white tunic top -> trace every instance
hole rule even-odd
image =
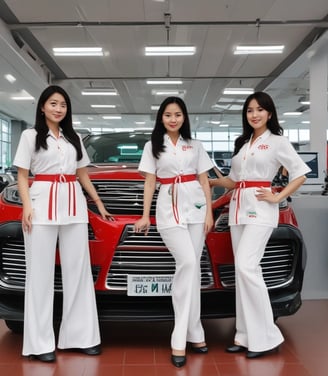
[[[289,141],[286,137],[272,134],[270,130],[267,130],[250,145],[251,140],[245,144],[236,155],[232,158],[231,169],[229,176],[233,181],[267,181],[271,182],[281,166],[285,167],[289,174],[289,180],[291,181],[312,171],[303,161]],[[240,208],[236,217],[237,194],[233,194],[229,210],[229,225],[242,224],[256,224],[276,227],[278,225],[279,213],[279,204],[262,201],[258,201],[256,197],[256,187],[252,188],[240,189]]]
[[[87,166],[90,161],[82,142],[81,143],[83,158],[79,161],[76,160],[76,150],[72,144],[66,140],[61,132],[58,140],[50,130],[47,138],[48,150],[41,148],[37,153],[35,150],[36,129],[25,129],[21,136],[16,153],[13,164],[18,167],[30,170],[33,175],[40,174],[66,174],[75,175],[77,168],[81,168]],[[48,215],[49,198],[50,188],[52,183],[47,181],[34,181],[30,189],[30,198],[32,203],[33,211],[32,224],[53,224],[88,223],[88,217],[86,200],[79,182],[63,183],[58,183],[56,196],[57,204],[53,203],[53,210],[57,212],[49,220]],[[73,195],[71,184],[75,185],[76,205],[76,215],[72,216],[72,211],[69,207],[69,200],[72,206]]]
[[[164,139],[165,151],[161,153],[159,159],[153,158],[151,141],[146,142],[139,166],[139,171],[154,174],[159,178],[171,178],[180,175],[201,174],[211,169],[213,164],[200,141],[195,140],[185,141],[181,136],[178,140],[175,146],[166,133]],[[157,229],[161,229],[178,226],[185,227],[190,223],[204,223],[206,212],[206,200],[204,192],[198,180],[176,184],[174,185],[177,190],[177,205],[179,216],[179,224],[175,220],[172,207],[172,184],[161,184],[156,206],[156,217]]]

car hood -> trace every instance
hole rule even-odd
[[[134,163],[98,163],[96,164],[91,164],[87,167],[89,176],[91,180],[94,179],[143,179],[142,175],[138,172],[138,164]]]

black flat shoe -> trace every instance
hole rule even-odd
[[[97,346],[94,346],[86,348],[81,348],[77,349],[78,351],[87,355],[97,355],[101,354],[101,349],[100,345],[95,345]]]
[[[205,344],[205,346],[198,347],[194,346],[191,346],[191,350],[195,353],[202,354],[207,354],[208,352],[208,348]]]
[[[29,358],[34,359],[41,360],[39,361],[46,362],[54,362],[56,360],[56,356],[54,351],[52,352],[40,354],[33,354],[29,355]]]
[[[232,345],[226,348],[226,352],[231,353],[239,353],[247,351],[247,348],[241,345],[237,345],[236,344]]]
[[[264,351],[258,352],[251,351],[247,351],[246,356],[246,358],[252,359],[264,356],[274,352],[278,351],[279,347],[279,346],[272,349]]]
[[[180,367],[184,366],[186,363],[186,356],[175,355],[171,355],[171,361],[174,366],[179,368]]]

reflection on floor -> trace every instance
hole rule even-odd
[[[280,318],[277,322],[285,337],[285,341],[278,352],[259,359],[247,360],[243,354],[234,355],[225,353],[225,346],[231,342],[234,330],[234,319],[219,319],[205,320],[204,323],[209,351],[207,355],[187,353],[187,365],[179,370],[170,364],[170,350],[169,345],[172,322],[158,323],[106,323],[102,325],[102,344],[103,352],[100,356],[92,357],[80,354],[57,351],[57,362],[52,364],[45,364],[38,361],[28,359],[21,356],[22,336],[8,330],[3,320],[0,320],[0,375],[25,376],[136,376],[169,376],[173,375],[186,376],[320,376],[328,375],[328,351],[327,341],[328,335],[328,300],[303,301],[303,305],[294,316]]]

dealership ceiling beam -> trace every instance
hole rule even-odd
[[[55,21],[53,22],[28,22],[8,23],[8,27],[12,30],[17,30],[22,28],[45,27],[51,28],[62,27],[93,27],[116,26],[162,26],[164,21],[67,21]],[[280,27],[287,26],[309,26],[327,29],[328,25],[326,18],[322,19],[298,20],[267,20],[269,21],[260,20],[260,26],[270,26],[275,25]],[[246,26],[257,27],[259,23],[258,19],[254,20],[238,21],[174,21],[170,20],[170,26],[179,26],[188,25],[195,26],[199,25],[201,26],[205,25],[222,26]]]

